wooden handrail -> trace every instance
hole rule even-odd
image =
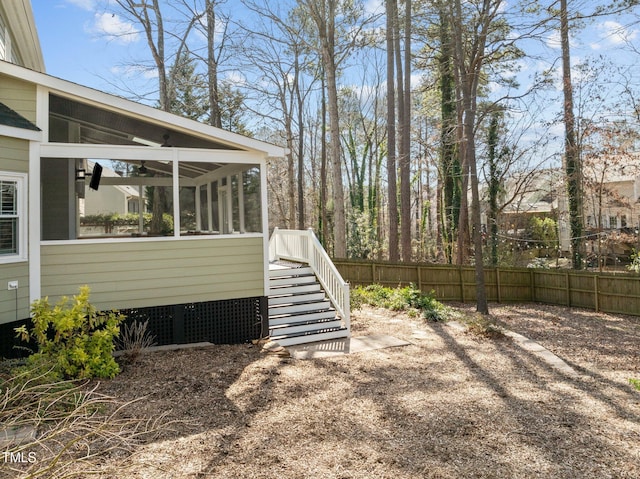
[[[271,236],[269,243],[269,261],[283,259],[305,263],[311,267],[350,334],[350,296],[349,285],[342,277],[329,256],[311,229],[307,230],[281,230],[276,227]]]

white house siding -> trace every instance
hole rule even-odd
[[[115,214],[113,213],[123,214],[127,214],[128,204],[127,200],[128,195],[121,189],[116,186],[103,185],[99,187],[98,191],[91,190],[87,187],[85,191],[85,198],[83,215]]]
[[[81,240],[65,244],[43,244],[41,251],[41,266],[42,296],[48,296],[52,302],[64,295],[69,296],[77,293],[79,286],[86,284],[91,287],[91,301],[100,310],[145,307],[260,296],[264,296],[263,251],[263,236],[256,236],[197,239],[168,239],[128,241],[115,240],[90,242]]]

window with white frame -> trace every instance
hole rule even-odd
[[[24,210],[26,190],[26,175],[0,172],[0,262],[12,261],[26,259],[26,220],[24,216]]]

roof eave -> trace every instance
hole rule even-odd
[[[110,94],[9,63],[0,60],[0,72],[19,79],[45,87],[55,94],[88,102],[109,110],[124,111],[130,115],[162,124],[168,127],[177,128],[184,130],[205,138],[214,138],[219,142],[231,147],[246,150],[262,152],[266,158],[272,157],[281,158],[287,155],[287,149],[278,146],[205,124]]]

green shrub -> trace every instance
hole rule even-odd
[[[119,367],[112,355],[114,348],[114,339],[119,335],[119,325],[125,317],[115,312],[98,312],[89,302],[90,288],[84,285],[72,300],[64,296],[53,308],[49,303],[47,298],[35,301],[32,305],[33,327],[30,331],[24,326],[15,329],[19,336],[25,341],[32,337],[38,345],[38,352],[30,356],[27,361],[29,366],[46,365],[51,364],[51,374],[67,379],[90,378],[112,378],[119,373]]]
[[[374,284],[364,287],[356,287],[351,292],[351,299],[352,309],[358,309],[364,304],[389,309],[395,311],[408,311],[411,316],[414,316],[416,311],[420,312],[427,320],[434,321],[439,321],[445,319],[447,308],[433,297],[433,292],[430,294],[423,293],[414,284],[401,288],[389,288],[378,284]]]
[[[640,391],[640,379],[629,379],[629,382],[636,390]]]

